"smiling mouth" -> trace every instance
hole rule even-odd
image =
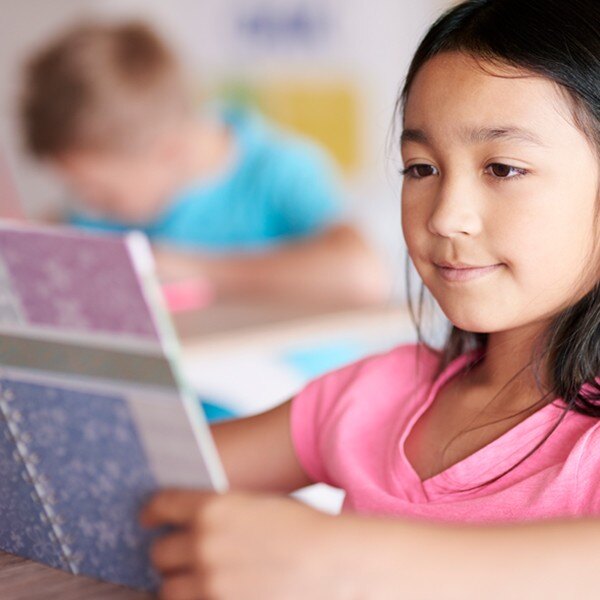
[[[488,266],[471,266],[460,264],[450,265],[446,263],[442,264],[435,264],[434,262],[436,268],[444,280],[451,282],[463,282],[481,278],[498,270],[504,265],[500,263]]]

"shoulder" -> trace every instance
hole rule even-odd
[[[316,142],[289,132],[280,132],[274,132],[270,146],[265,150],[272,159],[273,169],[275,173],[287,178],[292,177],[303,180],[312,185],[337,184],[338,177],[337,168],[332,159],[323,147],[319,146]]]
[[[335,171],[334,163],[325,150],[319,144],[307,137],[295,132],[289,131],[271,122],[258,112],[246,110],[229,109],[224,112],[224,119],[231,127],[246,161],[252,163],[260,162],[263,168],[268,167],[276,173],[281,172],[286,176],[306,172],[313,172],[326,173]]]
[[[357,370],[365,374],[377,374],[384,373],[391,370],[395,373],[408,370],[414,375],[418,371],[430,371],[437,368],[440,362],[440,353],[437,351],[423,344],[414,343],[397,346],[388,351],[369,356],[345,368]]]
[[[578,448],[578,470],[580,475],[585,473],[590,470],[600,474],[600,470],[597,469],[600,467],[600,420],[590,417],[572,414],[572,419],[581,422],[580,431],[575,448]]]
[[[572,424],[567,436],[563,435],[563,445],[568,453],[562,470],[567,474],[575,477],[576,487],[573,499],[577,506],[577,514],[598,516],[600,512],[600,421],[595,418],[573,413],[569,413],[569,420]]]
[[[292,400],[290,416],[290,428],[296,452],[307,473],[316,481],[322,481],[337,485],[329,474],[339,452],[345,453],[348,438],[365,440],[374,431],[380,431],[380,423],[396,423],[408,412],[419,395],[413,393],[418,386],[419,374],[431,380],[439,364],[439,356],[427,348],[413,344],[400,346],[381,354],[371,356],[329,373],[311,382]]]

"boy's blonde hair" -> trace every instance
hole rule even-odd
[[[172,51],[149,26],[136,21],[117,24],[89,23],[76,25],[35,54],[26,66],[20,107],[25,145],[38,158],[54,158],[68,151],[120,151],[143,146],[159,128],[186,116],[189,110],[189,98],[180,66]]]

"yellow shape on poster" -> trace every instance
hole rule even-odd
[[[356,88],[348,82],[308,81],[302,80],[249,85],[239,84],[229,84],[222,87],[218,95],[223,98],[257,106],[265,116],[285,127],[314,139],[330,151],[345,171],[351,172],[357,169],[360,161],[359,150],[359,102]]]

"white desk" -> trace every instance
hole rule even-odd
[[[266,410],[285,400],[298,391],[312,376],[319,364],[305,365],[312,362],[336,365],[340,361],[357,359],[370,353],[387,349],[416,337],[407,310],[403,307],[358,310],[316,315],[297,316],[285,322],[257,323],[237,329],[201,332],[197,322],[191,336],[185,329],[185,321],[176,321],[183,342],[184,354],[184,370],[189,380],[200,392],[224,401],[239,414],[245,415]],[[311,354],[321,356],[315,361],[310,360]]]

